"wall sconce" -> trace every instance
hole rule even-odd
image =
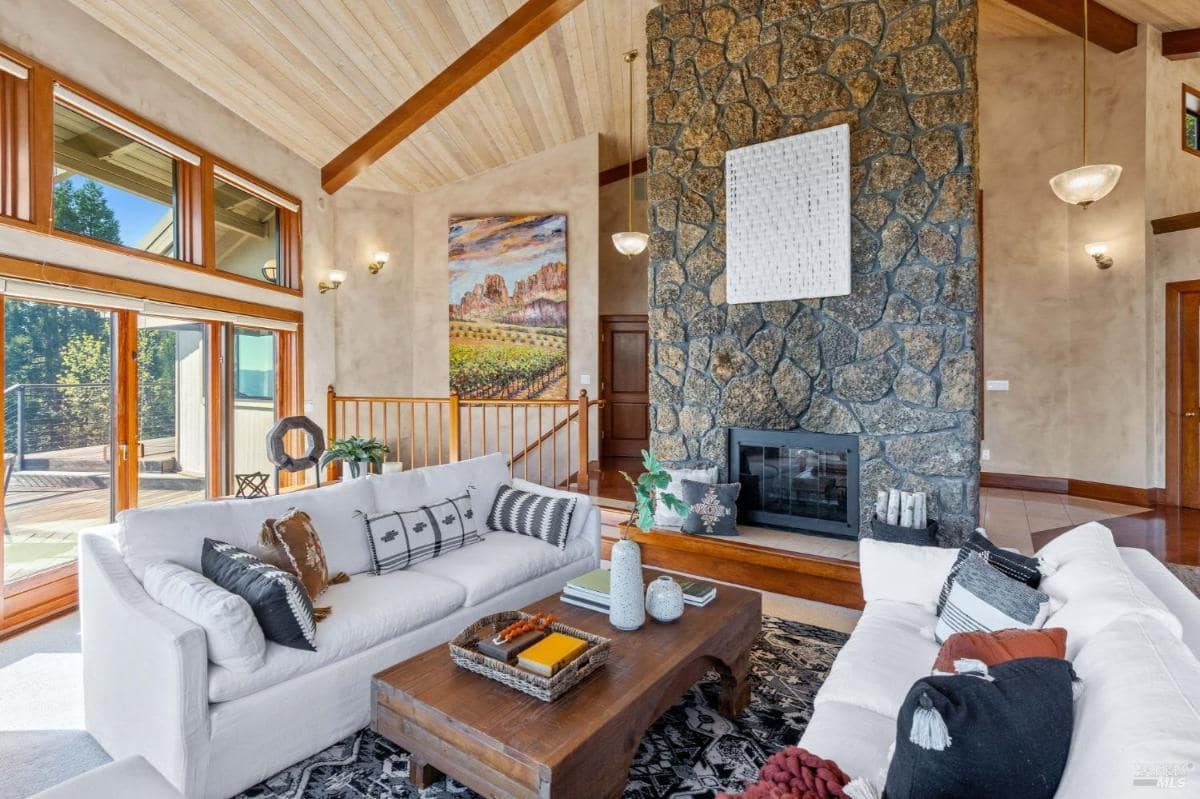
[[[321,281],[318,286],[320,293],[324,294],[329,291],[338,289],[342,283],[346,280],[347,275],[345,271],[341,270],[330,270],[328,274],[328,282]]]
[[[384,268],[390,257],[390,253],[386,251],[376,251],[373,256],[373,261],[367,265],[371,274],[376,275]]]
[[[1112,257],[1108,255],[1108,248],[1106,244],[1097,242],[1086,245],[1085,250],[1095,261],[1098,268],[1102,270],[1106,270],[1112,267],[1114,263]]]
[[[261,275],[268,281],[276,284],[278,275],[278,265],[276,259],[268,259],[261,268]]]

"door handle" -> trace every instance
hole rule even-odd
[[[121,462],[126,462],[128,459],[128,444],[120,444],[118,449]]]
[[[1200,416],[1200,411],[1188,411],[1183,413],[1183,416],[1188,418]]]

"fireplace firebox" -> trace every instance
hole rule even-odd
[[[859,531],[859,446],[857,436],[809,433],[804,431],[775,431],[731,428],[729,432],[728,475],[742,485],[738,501],[738,522],[857,539]]]

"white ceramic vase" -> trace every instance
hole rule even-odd
[[[666,623],[675,621],[682,616],[684,609],[684,602],[682,588],[673,578],[663,575],[654,580],[647,586],[645,600],[645,608],[650,617],[659,622]]]
[[[357,473],[352,469],[352,465],[350,461],[342,461],[342,481],[349,481],[361,477],[365,477],[370,471],[370,460],[357,461]]]
[[[640,553],[640,547],[633,540],[623,539],[613,544],[610,559],[611,564],[610,581],[610,602],[609,619],[612,626],[619,630],[630,631],[639,629],[645,622],[645,611]]]

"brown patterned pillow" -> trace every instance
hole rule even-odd
[[[263,559],[277,567],[296,576],[304,587],[310,598],[314,600],[331,585],[349,581],[348,575],[340,573],[330,577],[323,548],[310,516],[302,510],[292,509],[282,518],[264,520],[259,542],[263,549]],[[318,621],[328,616],[331,608],[313,608]]]

